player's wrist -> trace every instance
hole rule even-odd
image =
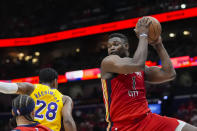
[[[141,33],[139,36],[139,40],[147,40],[148,41],[148,35],[145,33]],[[147,42],[147,43],[148,43],[149,42]]]
[[[138,35],[140,36],[138,37],[148,37],[147,33],[142,33]]]
[[[162,43],[159,43],[151,45],[155,48],[153,49],[159,50],[165,47],[163,45]]]

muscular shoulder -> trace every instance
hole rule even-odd
[[[68,95],[63,95],[62,102],[63,100],[63,104],[70,102],[72,103],[72,101],[71,97],[67,96]]]
[[[129,73],[138,71],[140,67],[140,65],[136,64],[133,60],[132,58],[128,57],[121,58],[120,56],[116,55],[111,55],[106,57],[105,57],[102,62],[101,65],[101,75],[102,79],[104,77],[105,79],[105,75],[109,73],[123,74],[127,74]]]
[[[106,57],[102,60],[101,67],[102,68],[103,68],[110,65],[110,66],[113,65],[119,66],[124,65],[129,65],[133,63],[131,62],[134,62],[132,58],[128,57],[121,58],[120,56],[116,55],[111,55]]]
[[[22,82],[24,83],[17,83],[18,87],[18,89],[17,93],[21,94],[25,94],[30,95],[34,90],[35,89],[33,84],[26,82]]]
[[[108,76],[109,75],[112,73],[109,73],[104,69],[107,68],[107,66],[111,64],[113,62],[112,59],[116,58],[114,57],[119,57],[115,55],[111,55],[106,57],[102,60],[101,65],[101,77],[102,79],[106,79],[106,74]],[[109,77],[107,77],[107,78],[108,78]]]
[[[113,68],[113,66],[114,66],[119,63],[117,62],[120,61],[121,58],[117,55],[110,55],[106,57],[102,60],[101,65],[101,73],[106,71],[107,70],[111,68]]]
[[[113,61],[121,58],[117,55],[110,55],[106,57],[102,60],[101,67],[105,65],[106,64],[111,63],[115,62]]]

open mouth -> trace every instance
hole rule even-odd
[[[116,52],[114,51],[112,51],[108,54],[116,54]]]

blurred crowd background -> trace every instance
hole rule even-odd
[[[68,1],[45,0],[40,2],[20,0],[21,1],[0,0],[0,38],[2,39],[34,36],[83,27],[132,18],[166,12],[188,8],[197,7],[197,1],[195,0],[133,0],[108,0],[90,1],[92,0],[80,1],[76,0]],[[57,70],[60,75],[64,74],[65,72],[86,69],[99,68],[102,60],[107,54],[107,37],[111,33],[106,33],[82,37],[34,46],[12,47],[0,48],[0,80],[9,80],[19,78],[34,76],[38,75],[40,69],[47,67],[51,67]],[[178,68],[176,69],[177,75],[176,79],[167,83],[156,85],[147,84],[147,97],[150,104],[161,104],[161,115],[165,115],[178,118],[197,126],[197,73],[197,67]],[[105,111],[102,98],[101,84],[99,79],[69,82],[63,84],[59,84],[59,90],[64,94],[71,96],[75,103],[73,113],[74,118],[76,122],[79,131],[104,131],[107,124],[105,121]],[[162,36],[164,45],[171,57],[190,56],[193,61],[197,61],[197,18],[190,18],[176,21],[162,23]],[[0,130],[5,131],[9,130],[8,122],[11,115],[11,101],[16,95],[8,95],[0,94]],[[115,31],[125,34],[129,39],[131,57],[136,49],[138,40],[135,35],[133,29],[124,29],[126,30]],[[153,48],[149,47],[148,61],[160,63],[158,56]]]

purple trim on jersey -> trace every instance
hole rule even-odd
[[[21,125],[17,127],[33,127],[39,125],[37,124],[41,124],[37,122],[32,124],[26,125]]]

